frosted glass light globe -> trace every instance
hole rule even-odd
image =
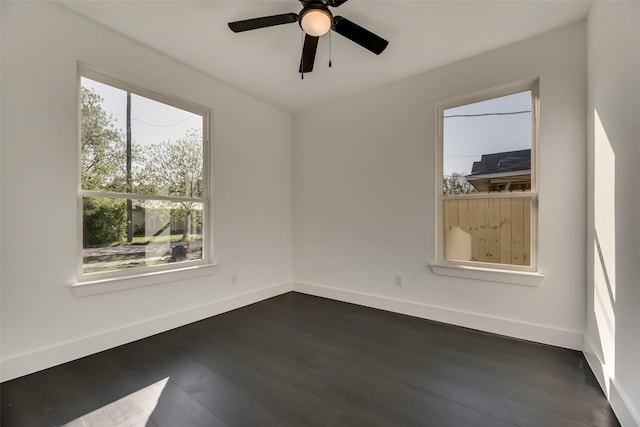
[[[320,9],[310,9],[304,13],[301,19],[301,26],[305,33],[311,36],[319,37],[327,33],[331,29],[332,21],[332,17],[328,11]]]

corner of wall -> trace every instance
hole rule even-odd
[[[587,361],[599,384],[606,396],[615,414],[623,427],[640,427],[640,417],[629,398],[620,387],[617,381],[609,372],[609,368],[589,338],[585,336],[583,344],[583,352]]]

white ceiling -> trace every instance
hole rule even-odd
[[[60,4],[75,12],[284,110],[293,113],[432,69],[503,46],[585,19],[591,6],[591,0],[473,0],[467,1],[405,0],[351,0],[332,11],[389,40],[389,47],[378,57],[336,33],[331,35],[332,68],[328,68],[329,36],[320,38],[314,70],[302,80],[297,72],[302,48],[302,32],[296,23],[239,33],[230,32],[226,22],[290,12],[300,12],[301,6],[297,0],[171,1],[72,1],[60,0]]]

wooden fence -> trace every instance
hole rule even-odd
[[[530,265],[531,229],[531,199],[527,197],[516,197],[512,198],[500,198],[445,200],[443,213],[445,258],[453,260],[462,260],[519,265]]]

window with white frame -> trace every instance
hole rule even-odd
[[[209,134],[210,112],[204,108],[133,86],[89,69],[79,68],[79,184],[78,199],[79,219],[80,279],[89,280],[173,269],[207,263],[209,242],[208,232]]]
[[[505,86],[442,103],[437,106],[438,134],[437,207],[437,264],[464,265],[510,270],[533,271],[537,269],[536,239],[537,219],[537,170],[536,153],[538,121],[538,79]]]

